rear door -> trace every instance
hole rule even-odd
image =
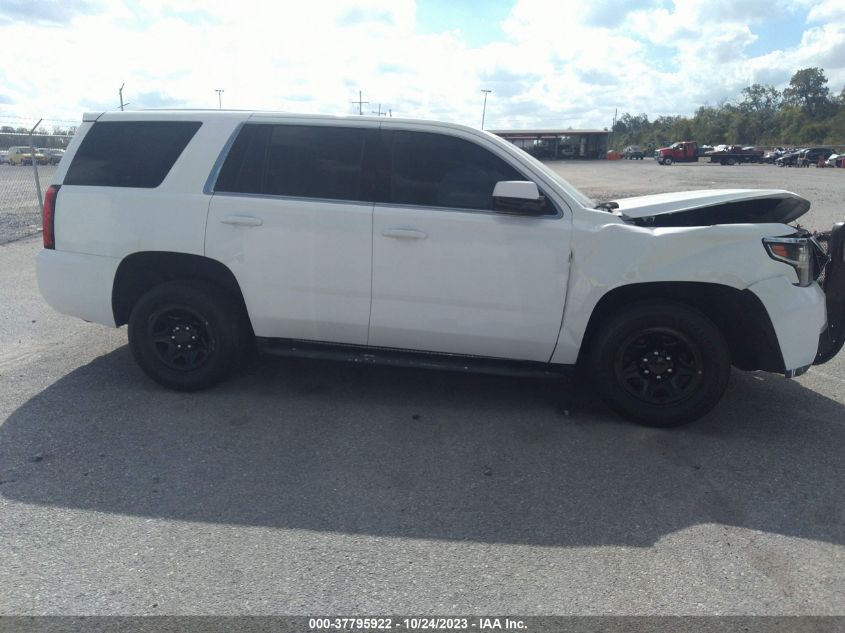
[[[206,232],[206,255],[227,264],[238,280],[257,336],[314,340],[366,345],[370,310],[373,191],[373,171],[367,167],[367,155],[377,140],[378,123],[362,122],[353,128],[322,121],[294,124],[270,119],[244,125],[230,149],[213,190]]]
[[[569,267],[571,223],[552,203],[548,205],[548,215],[530,217],[493,212],[492,190],[498,180],[530,180],[502,156],[474,140],[455,135],[397,129],[387,122],[383,123],[378,199],[373,220],[373,296],[369,344],[376,346],[548,362],[553,350],[561,324]]]

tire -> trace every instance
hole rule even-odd
[[[208,282],[193,280],[174,280],[155,287],[142,296],[133,308],[129,319],[128,330],[129,344],[136,362],[149,377],[163,386],[180,391],[195,391],[215,385],[225,379],[237,365],[244,350],[248,348],[249,332],[246,317],[236,301],[223,290]]]
[[[666,157],[665,159],[664,157],[663,163],[664,165],[671,166],[673,163],[673,159],[670,157]]]
[[[595,386],[603,398],[614,408],[629,418],[645,426],[658,427],[673,427],[696,420],[711,410],[722,397],[729,380],[731,365],[728,347],[720,331],[706,316],[685,304],[671,301],[648,301],[633,304],[601,325],[590,343],[589,366]]]
[[[727,161],[727,165],[732,166],[736,165],[737,162],[735,158],[728,158]]]

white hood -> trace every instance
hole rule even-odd
[[[628,220],[649,220],[648,224],[657,226],[730,224],[734,223],[789,222],[806,213],[810,205],[808,201],[793,193],[782,190],[742,189],[724,189],[720,190],[702,190],[659,194],[613,200],[619,206],[614,212]],[[676,214],[684,214],[689,217],[678,217],[673,219],[658,217]]]

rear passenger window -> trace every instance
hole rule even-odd
[[[120,187],[153,188],[161,184],[182,152],[201,125],[201,122],[173,121],[112,121],[94,123],[86,135],[77,151],[65,177],[64,184]]]
[[[424,206],[488,210],[493,210],[492,192],[497,181],[526,180],[516,170],[487,150],[466,140],[439,134],[403,131],[393,131],[392,136],[392,162],[386,202]]]
[[[345,127],[247,124],[241,130],[224,163],[215,186],[215,191],[343,200],[372,201],[370,179],[364,173],[364,153],[368,134],[378,134],[375,130]]]

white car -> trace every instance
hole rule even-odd
[[[842,346],[845,288],[842,226],[822,236],[834,259],[807,232],[787,224],[807,211],[809,202],[785,191],[713,190],[625,199],[597,205],[539,162],[495,135],[458,125],[412,120],[216,111],[86,113],[47,192],[43,220],[45,247],[37,257],[38,281],[44,297],[58,311],[109,326],[127,325],[131,351],[146,373],[164,386],[181,390],[198,390],[222,380],[256,340],[266,352],[457,369],[549,374],[578,364],[586,369],[607,401],[629,417],[649,425],[668,426],[698,418],[719,402],[733,367],[797,375],[835,355]],[[825,290],[815,281],[825,271]]]

